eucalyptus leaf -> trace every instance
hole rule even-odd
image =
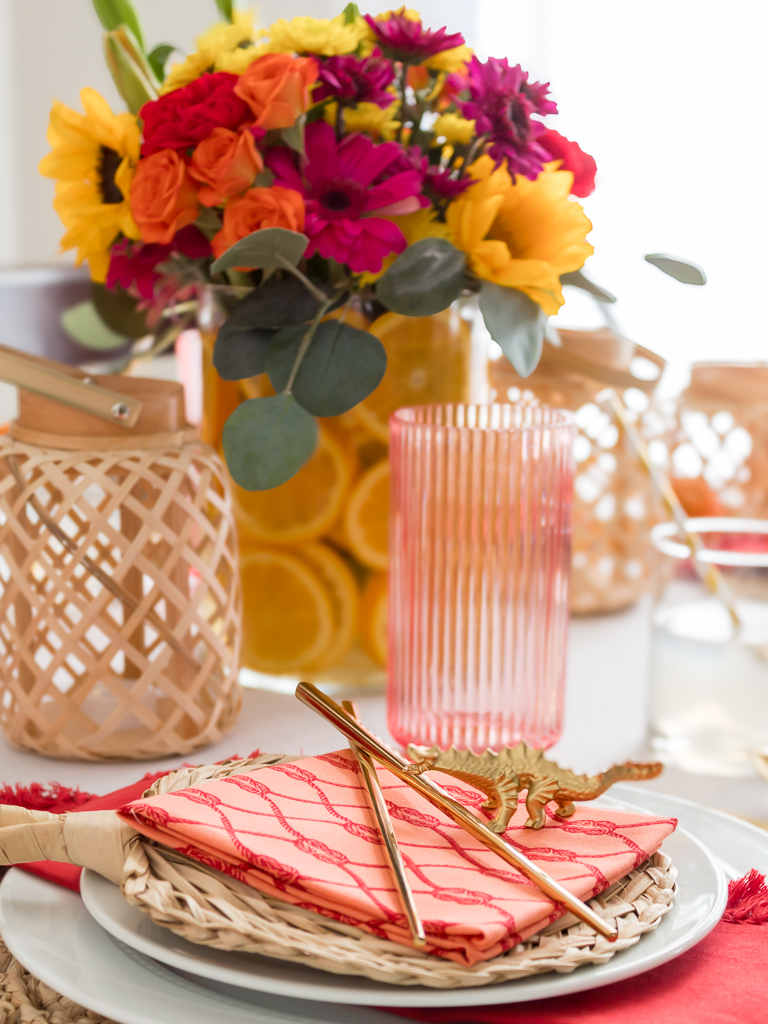
[[[275,227],[260,229],[241,239],[223,253],[213,264],[210,270],[214,273],[236,267],[258,268],[272,270],[285,267],[287,263],[293,266],[297,266],[309,243],[307,235],[282,228]]]
[[[225,380],[241,380],[266,372],[266,354],[275,331],[261,328],[238,329],[227,319],[218,332],[213,351],[213,363],[220,377]]]
[[[663,272],[682,283],[703,286],[708,280],[702,267],[692,261],[667,254],[658,253],[645,255],[645,260],[655,266]]]
[[[298,370],[292,389],[294,397],[306,410],[316,416],[324,417],[341,415],[362,401],[378,386],[385,372],[387,360],[385,349],[377,338],[368,332],[350,326],[338,321],[325,321],[319,325]],[[284,328],[274,336],[267,355],[266,368],[275,391],[281,391],[286,387],[300,344],[307,331],[305,325]]]
[[[445,238],[424,238],[404,250],[379,280],[376,287],[377,298],[389,310],[408,316],[428,316],[446,309],[459,295],[464,284],[466,264],[465,254],[457,249]]]
[[[158,79],[162,84],[166,76],[165,67],[169,56],[178,48],[170,44],[159,44],[152,49],[147,56],[149,63]]]
[[[151,333],[147,325],[145,313],[137,310],[138,301],[118,286],[108,289],[103,283],[91,282],[92,300],[98,314],[106,326],[120,336],[135,339],[141,338]]]
[[[60,321],[63,328],[68,335],[79,344],[87,348],[100,351],[109,351],[123,347],[126,343],[126,337],[111,330],[100,317],[93,302],[89,301],[84,301],[66,310],[61,314]]]
[[[608,291],[592,281],[580,270],[578,270],[560,275],[560,281],[561,285],[569,285],[580,289],[592,295],[597,302],[605,304],[612,304],[616,302],[616,297]]]
[[[302,282],[292,277],[287,277],[282,280],[271,281],[252,291],[234,307],[227,321],[231,326],[239,328],[279,328],[311,320],[318,311],[320,303],[306,288]],[[322,288],[322,284],[316,280],[312,282],[318,287]]]
[[[543,340],[548,318],[537,304],[521,291],[483,280],[480,292],[479,305],[486,326],[491,336],[497,343],[520,376],[528,377],[537,366],[542,352]]]
[[[231,476],[238,485],[247,490],[257,491],[275,488],[293,477],[312,455],[317,443],[317,425],[315,419],[301,407],[292,394],[278,394],[273,396],[247,400],[239,405],[225,423],[222,438],[223,450]]]
[[[129,28],[142,48],[144,47],[143,36],[137,11],[130,0],[93,0],[93,6],[106,32],[113,31],[123,24]]]

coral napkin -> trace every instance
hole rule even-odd
[[[239,879],[265,893],[407,945],[410,937],[392,884],[380,837],[373,826],[357,763],[347,750],[205,783],[198,787],[134,801],[120,809],[121,816],[141,833]],[[561,911],[529,881],[507,867],[448,818],[382,768],[380,778],[428,938],[428,951],[466,965],[494,957],[560,916]],[[520,807],[507,832],[513,842],[580,898],[593,897],[656,851],[677,822],[583,804],[565,823],[550,815],[543,830],[524,829],[525,809]],[[483,798],[476,790],[440,773],[434,779],[460,801],[476,810]]]

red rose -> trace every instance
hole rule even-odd
[[[594,158],[582,151],[578,144],[569,140],[556,131],[549,129],[535,139],[537,143],[549,153],[552,159],[561,161],[561,169],[571,171],[574,177],[571,193],[576,196],[583,198],[592,194],[595,188],[596,164]]]
[[[183,150],[195,146],[210,135],[215,127],[223,127],[234,131],[244,123],[253,119],[249,106],[233,92],[239,77],[223,71],[204,75],[187,85],[146,104],[140,109],[140,117],[144,120],[142,156],[149,156],[163,149]]]

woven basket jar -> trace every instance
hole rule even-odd
[[[105,375],[92,382],[139,399],[143,408],[133,429],[128,429],[20,389],[19,415],[0,442],[0,721],[11,743],[49,756],[83,760],[148,759],[189,752],[218,740],[234,723],[242,701],[238,683],[241,605],[235,528],[224,467],[214,450],[200,441],[184,419],[182,386],[172,382]]]
[[[584,614],[611,611],[632,605],[649,586],[654,554],[650,539],[650,528],[663,514],[658,498],[627,437],[595,401],[600,392],[609,387],[622,397],[645,439],[656,448],[669,440],[675,422],[652,403],[652,397],[665,363],[660,357],[605,328],[590,332],[559,330],[560,347],[545,342],[539,367],[528,378],[521,378],[506,359],[491,361],[489,372],[493,401],[516,401],[527,392],[545,405],[574,411],[578,432],[574,447],[576,466],[573,498],[571,612]]]

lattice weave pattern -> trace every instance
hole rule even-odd
[[[242,700],[237,681],[241,603],[234,522],[224,467],[213,449],[195,440],[175,447],[112,451],[59,451],[1,439],[0,458],[0,722],[12,743],[49,755],[77,759],[148,758],[191,751],[219,739],[235,720]],[[128,598],[117,597],[87,568],[93,562]],[[75,554],[55,537],[44,520],[47,516],[77,548]],[[10,470],[15,461],[25,481],[23,490]]]

